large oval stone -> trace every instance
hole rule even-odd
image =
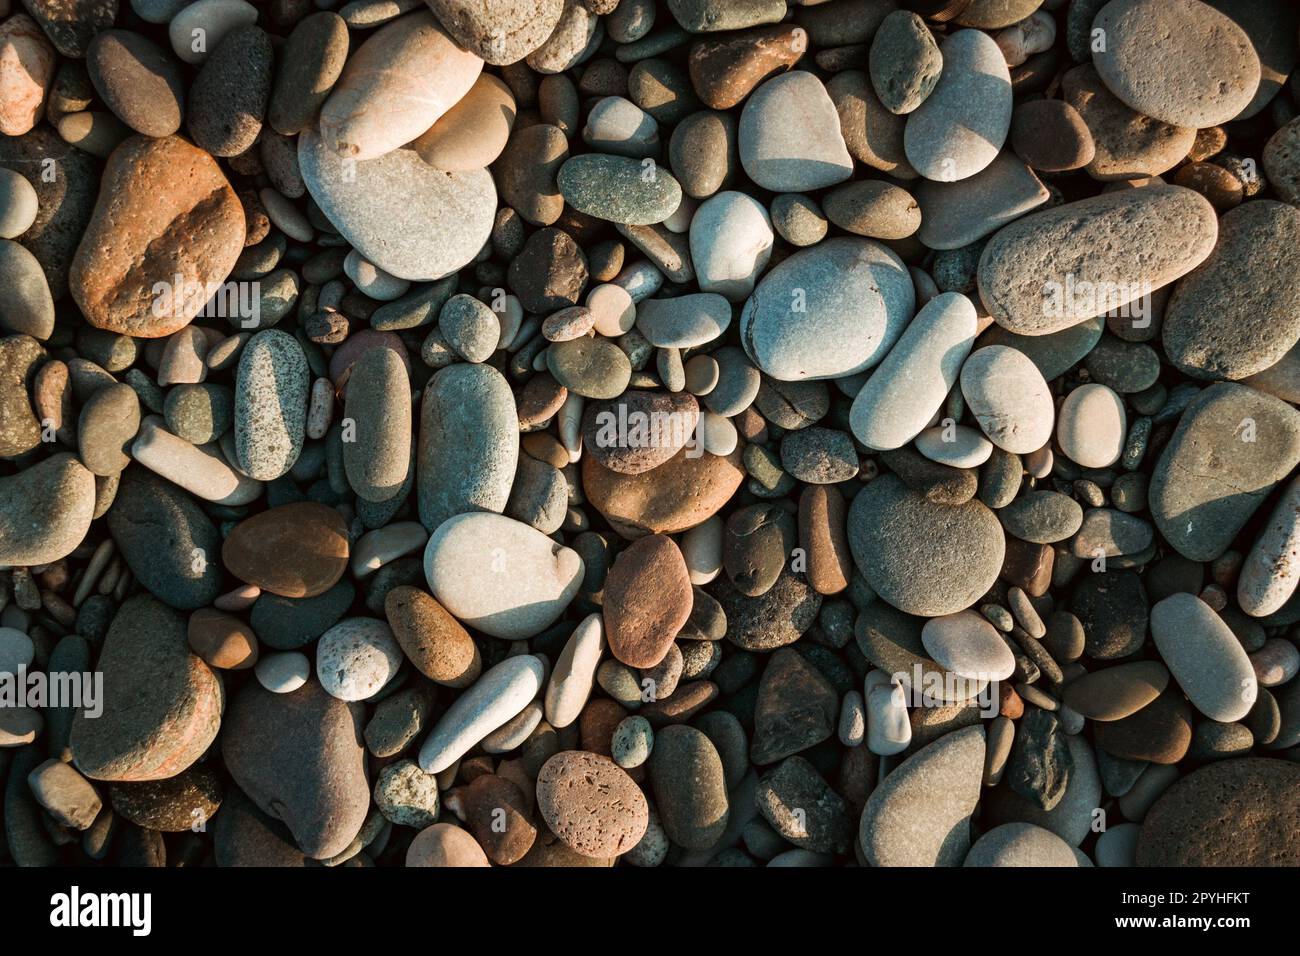
[[[792,71],[765,81],[749,97],[742,111],[738,129],[740,159],[745,171],[757,185],[775,192],[799,192],[823,188],[849,179],[853,172],[853,162],[846,147],[835,106],[820,79],[806,71]]]
[[[298,148],[299,163],[306,187],[324,215],[366,260],[396,277],[418,282],[443,278],[469,263],[487,241],[496,209],[496,190],[490,173],[485,170],[449,173],[437,170],[425,163],[413,149],[397,149],[371,160],[346,160],[325,145],[319,134],[311,130],[300,133]]]
[[[261,810],[286,825],[303,854],[325,860],[342,852],[357,837],[371,804],[362,734],[365,712],[363,704],[343,701],[327,694],[318,682],[311,680],[292,693],[273,693],[250,680],[231,701],[222,742],[222,757],[234,781]]]
[[[1211,254],[1217,235],[1218,222],[1212,205],[1198,193],[1175,185],[1114,191],[1025,216],[996,233],[985,247],[978,266],[978,286],[982,301],[998,324],[1018,334],[1045,335],[1129,304],[1190,272]]]
[[[959,293],[942,293],[926,304],[911,321],[895,345],[859,391],[851,407],[850,424],[855,438],[869,449],[888,450],[902,447],[923,431],[957,381],[961,367],[973,345],[977,329],[976,311],[969,299]]]
[[[182,610],[190,610],[208,605],[217,597],[222,585],[221,568],[217,558],[222,543],[217,529],[197,501],[178,486],[136,464],[123,471],[116,495],[106,517],[108,529],[136,580],[164,603]]]
[[[908,117],[903,138],[908,161],[924,178],[948,183],[970,177],[989,166],[1000,151],[1010,128],[1013,108],[1011,78],[1004,55],[989,34],[968,28],[951,34],[941,45],[942,72],[932,92]]]
[[[231,531],[222,547],[222,559],[228,570],[241,580],[275,594],[291,598],[313,597],[327,591],[341,578],[347,566],[349,554],[347,527],[341,515],[333,508],[317,502],[303,501],[278,506],[244,520]]]
[[[1139,866],[1278,867],[1300,866],[1300,766],[1286,760],[1249,757],[1212,763],[1178,780],[1157,799],[1144,818],[1138,840],[1136,861]]]
[[[514,397],[506,378],[489,365],[457,364],[437,372],[426,387],[420,410],[420,426],[417,456],[417,492],[420,520],[432,532],[451,516],[471,511],[502,512],[507,505],[516,470],[519,451],[519,425]]]
[[[476,512],[449,517],[432,533],[424,553],[424,568],[429,587],[439,603],[462,623],[490,635],[511,640],[529,638],[545,629],[563,613],[583,582],[584,566],[581,556],[528,525],[499,514]]]
[[[1203,128],[1231,121],[1251,103],[1260,82],[1261,64],[1248,35],[1229,18],[1207,4],[1190,0],[1113,0],[1099,11],[1091,27],[1107,38],[1102,49],[1093,48],[1093,61],[1102,79],[1117,97],[1135,110],[1161,121],[1186,127]]]
[[[1300,210],[1286,203],[1258,199],[1238,206],[1222,216],[1218,241],[1210,257],[1179,282],[1166,306],[1161,339],[1170,362],[1195,378],[1240,380],[1274,366],[1300,339]]]
[[[665,463],[648,471],[634,475],[621,474],[605,467],[592,455],[584,456],[582,462],[582,484],[588,500],[624,538],[636,538],[648,533],[674,534],[699,525],[717,512],[728,502],[745,475],[739,448],[726,456],[717,456],[698,449],[684,448]]]
[[[107,162],[96,206],[71,265],[68,287],[91,325],[113,332],[147,338],[166,336],[188,324],[202,310],[232,270],[244,246],[246,224],[242,205],[213,157],[176,136],[155,139],[136,135],[117,147]]]
[[[10,476],[0,478],[0,565],[22,567],[50,564],[66,556],[80,544],[89,530],[95,503],[96,493],[94,476],[71,454],[60,453]]]
[[[373,33],[352,53],[319,116],[320,134],[327,148],[342,156],[356,161],[373,160],[408,143],[426,131],[470,90],[482,69],[484,61],[455,42],[428,8],[392,20]]]
[[[102,713],[81,709],[74,714],[69,743],[74,763],[83,774],[94,779],[118,781],[158,780],[175,776],[199,759],[217,736],[224,702],[221,682],[217,675],[187,646],[185,618],[150,595],[137,595],[122,605],[107,633],[96,667],[103,676]]]
[[[892,472],[877,478],[855,496],[848,515],[849,543],[858,569],[881,598],[911,615],[938,616],[954,613],[973,605],[997,579],[1005,555],[1005,537],[995,514],[976,499],[954,506],[931,503],[922,493],[910,489]]]
[[[867,370],[881,361],[902,332],[915,309],[915,292],[906,267],[894,252],[872,240],[844,237],[828,240],[790,256],[766,274],[746,303],[740,317],[740,338],[747,354],[764,372],[779,380],[838,378]]]
[[[871,793],[861,817],[858,838],[863,855],[871,866],[960,866],[971,846],[970,819],[980,798],[985,752],[985,732],[981,726],[958,729],[932,742],[905,760]]]
[[[1194,561],[1212,561],[1229,548],[1234,538],[1277,484],[1300,463],[1300,412],[1285,402],[1242,385],[1221,382],[1206,389],[1188,405],[1154,469],[1148,495],[1150,511],[1162,535],[1177,551]]]

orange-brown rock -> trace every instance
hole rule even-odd
[[[607,757],[583,751],[565,751],[554,756],[543,765],[537,781],[537,802],[539,811],[551,831],[572,850],[583,856],[598,858],[614,857],[631,849],[640,841],[648,826],[649,808],[644,794],[627,773]]]
[[[255,666],[259,656],[259,646],[254,632],[244,621],[232,614],[211,608],[201,608],[191,614],[187,628],[187,638],[191,650],[212,667],[220,669],[242,670]]]
[[[848,587],[853,571],[852,559],[846,531],[846,508],[842,493],[832,485],[808,485],[800,496],[798,526],[800,547],[804,550],[807,562],[806,577],[813,589],[823,595],[837,594]]]
[[[635,475],[620,474],[605,467],[588,454],[583,456],[582,480],[587,499],[623,537],[631,539],[650,533],[672,534],[689,529],[708,519],[727,503],[745,476],[740,449],[726,456],[715,456],[707,452],[691,458],[699,449],[685,448],[667,462],[647,472]]]
[[[653,667],[661,661],[690,615],[693,604],[693,593],[688,569],[681,551],[671,538],[657,534],[636,541],[618,555],[606,578],[603,609],[606,636],[612,655],[629,666],[643,668]]]
[[[792,23],[759,27],[699,41],[692,47],[689,57],[689,71],[695,91],[706,105],[723,111],[737,105],[764,79],[789,69],[800,59],[808,47],[807,32]]]
[[[390,590],[385,599],[385,613],[393,633],[406,656],[421,673],[438,683],[457,688],[468,686],[478,677],[481,669],[479,649],[463,626],[430,595],[416,587],[403,585]]]
[[[91,325],[113,332],[148,338],[166,336],[187,325],[206,304],[230,273],[244,246],[246,224],[240,200],[212,156],[178,137],[133,136],[116,149],[107,162],[97,202],[70,268],[69,288]]]
[[[501,776],[489,773],[478,776],[461,792],[467,827],[491,860],[500,865],[510,865],[522,859],[531,848],[537,836],[537,829],[528,819],[530,811],[527,798],[519,786]]]
[[[279,595],[292,598],[311,597],[321,594],[338,582],[348,566],[349,547],[346,524],[337,511],[323,504],[312,502],[297,502],[276,507],[246,519],[234,528],[223,544],[222,558],[226,568],[240,580]]]
[[[17,13],[0,23],[0,135],[18,136],[29,132],[41,118],[47,93],[54,75],[57,58],[55,50],[37,23],[25,13]]]

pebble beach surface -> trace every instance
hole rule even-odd
[[[0,864],[147,866],[1300,866],[1300,6],[1273,0],[0,0]]]

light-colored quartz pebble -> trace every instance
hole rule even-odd
[[[415,521],[405,521],[392,523],[364,534],[352,547],[351,564],[353,575],[359,579],[364,578],[395,559],[422,550],[428,539],[428,533],[420,523]]]
[[[306,655],[295,650],[261,655],[254,669],[255,677],[265,689],[274,693],[290,693],[302,687],[311,676],[311,664]]]

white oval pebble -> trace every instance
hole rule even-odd
[[[1099,383],[1087,383],[1076,388],[1067,395],[1059,411],[1056,436],[1061,449],[1068,458],[1081,466],[1089,468],[1106,468],[1116,463],[1123,451],[1127,429],[1127,422],[1123,399],[1107,386]]]
[[[454,702],[434,727],[420,749],[418,763],[425,772],[437,774],[453,764],[486,736],[521,712],[543,688],[544,666],[536,656],[526,654],[507,658],[486,672]]]
[[[631,295],[622,286],[612,283],[605,283],[594,286],[587,295],[585,303],[595,317],[594,327],[596,332],[609,338],[617,338],[631,329],[636,321],[636,307]]]
[[[975,468],[987,461],[992,454],[993,444],[978,430],[962,425],[956,425],[951,422],[923,430],[915,439],[916,449],[928,459],[957,468]]]
[[[351,566],[355,578],[362,579],[395,559],[422,549],[428,540],[428,534],[421,523],[414,521],[392,523],[363,535],[352,547]]]
[[[596,673],[605,644],[601,615],[593,612],[579,624],[566,643],[550,675],[544,698],[546,720],[556,729],[564,728],[575,722],[590,696]]]
[[[311,674],[311,664],[306,655],[296,651],[287,651],[261,656],[254,668],[254,674],[259,683],[267,690],[274,693],[291,693],[304,685]]]
[[[396,674],[404,658],[402,651],[386,622],[370,618],[349,618],[339,622],[324,633],[318,641],[316,671],[322,686],[332,696],[345,701],[366,700],[378,693]]]
[[[424,556],[424,569],[431,590],[440,603],[460,621],[491,636],[514,640],[532,637],[555,621],[577,593],[583,578],[584,564],[577,552],[560,544],[525,523],[487,511],[456,515],[443,522],[430,537]]]

